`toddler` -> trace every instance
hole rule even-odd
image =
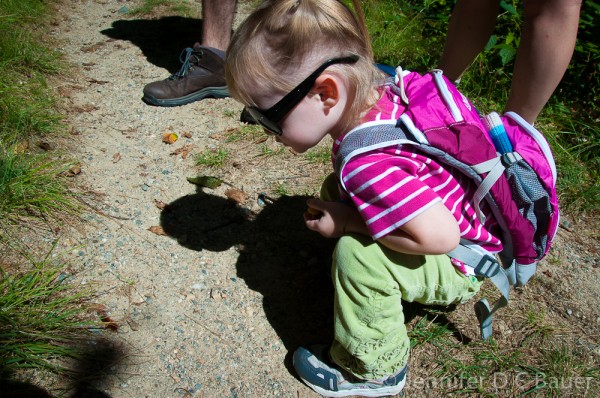
[[[294,367],[302,380],[321,395],[335,397],[357,395],[374,397],[398,394],[405,385],[410,344],[404,321],[402,301],[441,305],[466,302],[478,292],[481,282],[463,266],[446,255],[464,238],[479,244],[492,253],[502,249],[497,226],[489,210],[484,207],[485,223],[480,222],[473,208],[474,187],[470,181],[413,148],[396,145],[367,152],[352,158],[339,176],[329,176],[323,184],[320,199],[308,200],[309,211],[304,216],[307,227],[329,238],[339,238],[333,255],[332,278],[335,287],[334,314],[334,342],[328,346],[301,347],[294,354]],[[399,118],[404,108],[401,92],[403,73],[390,80],[375,66],[370,41],[358,0],[353,1],[354,12],[337,0],[267,0],[260,4],[234,34],[227,52],[226,77],[231,95],[245,105],[252,117],[279,142],[298,152],[303,152],[316,145],[327,135],[333,138],[332,157],[334,161],[340,144],[350,130],[367,122]]]

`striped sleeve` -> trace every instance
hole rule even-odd
[[[344,169],[344,184],[351,199],[358,209],[366,224],[373,239],[379,239],[400,227],[437,203],[441,201],[440,197],[426,184],[418,178],[416,174],[420,164],[409,159],[394,156],[384,153],[377,153],[369,156],[359,157],[348,163]]]

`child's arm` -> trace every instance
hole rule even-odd
[[[379,239],[378,242],[395,251],[411,254],[444,254],[456,248],[460,240],[460,234],[457,222],[449,210],[441,203],[437,203],[393,232]],[[305,217],[306,224],[309,229],[316,231],[327,237],[338,237],[349,232],[370,235],[363,219],[355,208],[338,202],[327,202],[315,199],[308,201],[308,206],[319,211],[323,214],[317,219],[306,213]]]

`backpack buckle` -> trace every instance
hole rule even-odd
[[[499,263],[494,257],[487,255],[483,255],[481,259],[478,264],[474,268],[475,274],[489,278],[492,278],[499,273],[501,267]]]

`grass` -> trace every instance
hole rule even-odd
[[[77,349],[73,344],[87,334],[87,329],[95,324],[81,315],[85,312],[85,292],[73,293],[74,289],[68,282],[67,274],[63,272],[64,265],[54,262],[49,252],[44,258],[37,260],[28,255],[24,255],[21,267],[26,271],[7,273],[7,264],[0,264],[0,339],[0,372],[9,374],[25,369],[40,369],[60,373],[66,372],[61,360],[77,357]]]
[[[544,330],[546,337],[542,340],[528,340],[519,344],[508,342],[488,342],[475,341],[464,344],[453,338],[448,324],[438,323],[424,315],[411,325],[409,335],[412,341],[413,351],[420,346],[425,354],[421,354],[419,361],[427,363],[427,368],[432,370],[425,376],[421,375],[412,381],[411,388],[418,390],[425,388],[434,396],[456,396],[461,395],[483,397],[525,396],[561,397],[565,396],[592,397],[599,389],[599,368],[587,349],[577,343],[576,339]]]
[[[188,17],[197,15],[198,13],[193,10],[197,5],[193,2],[185,0],[144,0],[142,4],[128,11],[128,14],[133,15],[142,15],[151,13],[160,8],[164,13],[170,13],[181,16]]]
[[[66,214],[78,213],[79,207],[75,194],[70,190],[64,173],[69,166],[69,162],[37,149],[35,144],[43,138],[51,138],[65,132],[54,95],[47,82],[49,78],[58,77],[68,69],[51,44],[45,41],[52,3],[41,0],[1,0],[0,5],[0,256],[0,374],[3,383],[5,378],[26,369],[37,369],[63,374],[67,372],[63,361],[78,357],[78,350],[73,344],[88,335],[87,327],[92,324],[85,315],[84,298],[87,294],[71,286],[64,278],[65,265],[50,257],[51,249],[41,257],[20,246],[19,240],[27,241],[24,231],[33,232],[21,227],[29,225],[32,220],[42,221],[54,228]],[[16,251],[22,253],[16,264],[6,262]]]
[[[8,222],[14,224],[29,217],[41,219],[53,218],[55,222],[66,213],[76,213],[79,207],[74,194],[66,187],[65,177],[61,175],[67,169],[68,165],[61,162],[54,161],[42,155],[31,156],[31,154],[0,150],[0,212],[3,216],[3,220],[0,224]]]
[[[311,163],[324,164],[331,164],[331,150],[329,146],[319,146],[314,148],[313,148],[306,152],[305,156],[307,160]]]
[[[243,140],[252,141],[264,138],[264,133],[261,128],[255,125],[249,125],[245,124],[235,129],[231,130],[227,133],[226,142],[229,143],[238,141]]]
[[[230,154],[228,150],[221,148],[216,149],[207,149],[199,153],[196,158],[196,164],[199,166],[203,166],[215,168],[223,166],[229,158]]]

